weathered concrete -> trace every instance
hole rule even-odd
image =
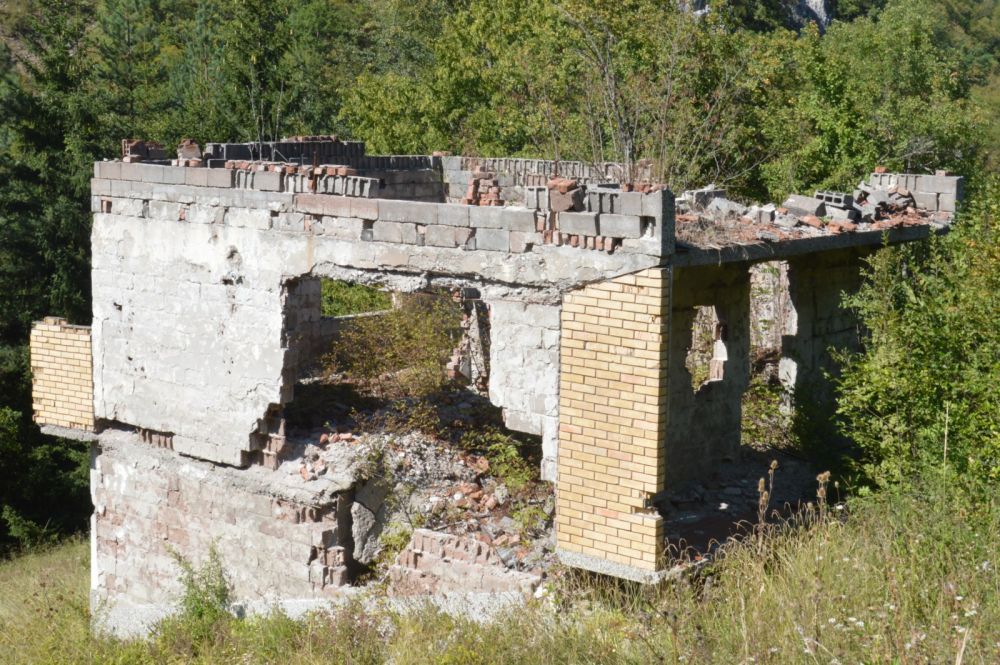
[[[91,491],[94,508],[91,529],[92,551],[91,601],[94,608],[109,604],[117,606],[117,610],[153,615],[181,592],[179,556],[192,563],[202,563],[213,546],[222,560],[236,600],[328,598],[349,582],[348,567],[353,559],[348,492],[355,480],[349,469],[331,471],[313,490],[283,482],[279,474],[259,467],[241,471],[145,445],[134,432],[107,430],[100,436],[91,464]]]

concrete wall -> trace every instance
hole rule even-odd
[[[489,303],[491,329],[489,394],[491,402],[504,408],[505,423],[512,429],[542,436],[543,448],[542,476],[544,480],[555,481],[558,438],[560,307],[555,305],[528,304],[516,301],[493,301]]]
[[[92,346],[89,326],[69,325],[65,319],[47,316],[42,322],[36,322],[32,327],[30,338],[30,350],[33,387],[32,396],[34,419],[37,424],[87,431],[94,431],[94,393],[92,373]]]
[[[170,434],[177,452],[236,466],[248,466],[261,443],[268,411],[291,400],[293,382],[319,335],[316,292],[300,293],[304,280],[323,276],[380,284],[406,293],[438,285],[475,287],[488,303],[495,303],[493,395],[509,411],[511,426],[544,435],[549,459],[554,453],[554,355],[558,339],[553,311],[565,289],[658,264],[672,236],[672,197],[663,193],[637,195],[648,236],[618,239],[623,243],[612,253],[545,242],[534,229],[538,212],[521,208],[490,208],[290,192],[286,188],[300,189],[291,174],[106,162],[95,165],[93,251],[95,413],[98,418]],[[525,368],[539,371],[541,382],[528,381]],[[599,225],[603,214],[591,213],[589,223]]]
[[[124,432],[106,432],[102,437],[100,453],[92,459],[91,491],[94,508],[91,527],[92,551],[91,601],[95,609],[108,604],[97,616],[119,632],[131,632],[169,612],[181,591],[181,569],[171,551],[197,566],[203,563],[214,545],[233,586],[234,599],[240,601],[291,599],[320,601],[347,584],[352,545],[348,515],[350,504],[347,495],[319,496],[300,489],[288,489],[275,482],[273,473],[260,468],[241,471],[182,456],[141,443],[137,435]]]
[[[788,393],[791,402],[802,402],[812,410],[833,414],[834,394],[827,373],[836,373],[837,367],[830,352],[830,348],[855,349],[859,344],[858,322],[853,314],[842,307],[841,303],[844,293],[854,293],[862,283],[861,267],[863,259],[869,252],[857,249],[849,249],[790,261],[788,270],[789,292],[792,307],[782,339],[782,355],[779,365],[779,377]]]
[[[669,406],[665,442],[667,484],[706,476],[714,464],[725,459],[734,459],[739,451],[741,427],[741,397],[750,380],[750,282],[746,265],[731,264],[723,267],[675,268],[670,308],[669,365]],[[716,338],[710,378],[695,390],[685,360],[692,343],[692,332],[697,306],[713,306],[721,328]]]

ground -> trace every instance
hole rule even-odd
[[[539,598],[484,625],[427,608],[398,615],[375,604],[354,603],[295,622],[279,615],[243,620],[203,614],[164,623],[148,641],[121,642],[89,634],[87,603],[88,557],[86,544],[76,540],[0,564],[0,660],[6,663],[214,663],[507,663],[511,662],[818,663],[888,662],[901,663],[994,663],[1000,659],[1000,578],[995,554],[1000,550],[1000,510],[995,497],[969,493],[945,474],[900,491],[849,501],[843,512],[764,531],[727,548],[725,555],[693,577],[655,587],[642,587],[555,569]]]

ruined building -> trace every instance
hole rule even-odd
[[[292,484],[274,470],[289,449],[282,412],[295,402],[297,381],[338,331],[338,320],[321,317],[318,280],[326,277],[411,293],[441,287],[472,292],[488,311],[488,395],[510,428],[542,437],[542,477],[555,483],[557,552],[567,565],[647,582],[663,574],[663,520],[652,506],[658,493],[684,479],[705,474],[740,447],[741,395],[749,382],[751,267],[761,262],[785,262],[791,313],[780,332],[781,376],[790,393],[825,399],[822,372],[830,363],[828,348],[855,342],[855,324],[839,306],[840,294],[858,287],[860,259],[884,244],[917,240],[947,226],[962,184],[955,176],[876,173],[859,194],[796,197],[783,207],[741,208],[711,188],[676,197],[662,188],[620,185],[618,166],[450,156],[370,156],[360,143],[308,137],[277,143],[185,145],[175,161],[153,146],[129,142],[123,160],[96,162],[93,182],[93,320],[88,328],[49,318],[35,326],[31,340],[36,420],[51,433],[92,439],[92,591],[94,606],[106,606],[112,625],[159,613],[176,597],[178,572],[171,551],[197,560],[216,542],[241,600],[311,608],[350,583],[352,566],[362,557],[364,491],[347,472],[334,469],[315,482]],[[685,360],[698,307],[712,310],[714,344],[709,377],[694,391]],[[461,555],[438,543],[444,559]]]

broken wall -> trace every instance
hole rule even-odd
[[[66,320],[56,317],[46,317],[43,321],[34,323],[30,335],[30,348],[32,379],[32,398],[34,421],[40,425],[87,431],[95,430],[91,332],[89,326],[70,325]]]
[[[672,241],[672,198],[668,193],[632,194],[635,216],[597,212],[553,215],[519,207],[495,208],[303,193],[303,174],[242,169],[171,167],[138,163],[103,162],[95,165],[92,278],[94,295],[95,409],[98,418],[172,435],[176,452],[237,466],[250,465],[267,431],[266,414],[292,399],[293,382],[328,333],[319,314],[316,278],[323,276],[381,285],[407,293],[436,286],[477,288],[487,303],[497,303],[493,337],[503,341],[493,350],[495,395],[510,416],[510,425],[544,435],[548,459],[553,458],[555,377],[551,358],[558,341],[553,312],[564,289],[657,264]],[[536,230],[539,222],[580,226],[582,214],[589,229],[574,229],[577,238],[608,232],[624,218],[635,218],[631,229],[642,237],[605,236],[618,244],[613,251],[560,244]],[[539,370],[540,382],[528,382],[518,362]],[[526,330],[504,332],[507,321]],[[530,316],[517,316],[518,308],[532,307]]]
[[[142,443],[134,433],[106,431],[101,440],[100,454],[92,458],[91,493],[94,509],[91,526],[91,599],[94,610],[109,604],[97,617],[119,632],[134,632],[172,610],[168,601],[181,595],[181,569],[174,554],[192,564],[201,565],[214,547],[233,586],[234,600],[315,599],[314,609],[348,582],[352,549],[349,516],[349,495],[318,496],[301,488],[281,487],[269,471],[259,468],[241,471],[186,457]]]

